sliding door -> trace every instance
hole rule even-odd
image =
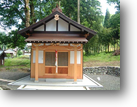
[[[57,52],[57,67],[55,64],[56,59],[55,56],[55,52],[46,52],[45,55],[45,73],[48,74],[68,74],[68,52]]]
[[[68,74],[68,52],[58,52],[58,74]]]

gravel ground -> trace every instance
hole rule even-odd
[[[12,80],[16,80],[24,77],[30,74],[29,72],[12,72],[4,71],[0,71],[0,79]],[[20,86],[12,86],[7,84],[11,82],[0,81],[0,87],[5,90],[18,90],[16,89]]]
[[[91,91],[92,90],[120,90],[120,77],[113,76],[109,75],[100,75],[86,74],[87,75],[93,79],[97,82],[101,84],[102,85],[104,86],[100,88],[95,88],[91,87],[93,88],[89,87]]]
[[[102,85],[104,86],[100,88],[98,88],[88,87],[92,90],[120,90],[120,77],[113,76],[109,75],[100,75],[86,74],[87,75]],[[0,79],[15,80],[22,78],[30,74],[29,72],[12,72],[4,71],[0,71]],[[5,90],[18,90],[16,89],[20,86],[16,86],[6,85],[10,82],[0,81],[0,87],[4,89]]]

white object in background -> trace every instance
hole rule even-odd
[[[70,51],[70,64],[74,64],[74,51]]]
[[[43,63],[43,51],[39,51],[38,63]],[[33,51],[33,63],[35,63],[36,51]]]
[[[81,64],[81,51],[77,51],[77,64]]]
[[[59,19],[58,22],[58,31],[68,31],[68,23],[61,19]]]
[[[2,61],[2,66],[3,64],[3,59]]]
[[[56,20],[52,19],[52,20],[46,23],[46,31],[56,31]]]
[[[70,25],[70,31],[79,31],[81,30],[72,25]]]
[[[35,63],[35,57],[36,53],[37,52],[33,51],[33,63]]]
[[[57,70],[57,65],[58,67],[57,62],[57,50],[55,50],[55,63],[56,69],[56,73],[58,73]]]
[[[43,51],[39,51],[39,54],[38,63],[43,63]]]
[[[43,25],[39,27],[35,29],[33,30],[35,31],[44,31],[44,25]]]
[[[100,81],[100,77],[97,77],[97,80]]]
[[[74,64],[74,51],[70,51],[70,64]],[[77,51],[77,64],[81,64],[81,51]]]

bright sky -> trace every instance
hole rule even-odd
[[[101,9],[104,16],[105,16],[106,11],[107,7],[110,13],[111,14],[115,14],[116,11],[115,6],[114,4],[109,5],[108,3],[107,5],[107,0],[97,0],[100,1],[102,8]],[[3,32],[8,33],[8,32],[2,29],[0,25],[0,32]],[[14,28],[16,27],[12,27],[12,30],[16,29]]]
[[[107,7],[111,15],[112,14],[116,14],[114,13],[118,10],[116,8],[115,10],[115,5],[113,4],[109,5],[107,2],[107,0],[97,0],[100,1],[102,8],[101,9],[104,16],[105,16],[106,11]]]

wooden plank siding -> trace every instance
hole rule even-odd
[[[70,51],[74,51],[74,47],[72,46],[70,46],[70,44],[67,46],[46,46],[44,43],[44,46],[39,46],[39,51],[43,51],[43,63],[38,63],[38,78],[61,78],[74,79],[74,64],[70,64]],[[46,66],[45,62],[46,64],[45,58],[46,60],[46,52],[55,52],[56,49],[58,53],[59,52],[68,52],[68,66],[58,66],[58,74],[55,73],[55,66]],[[83,49],[79,47],[77,47],[79,52],[80,50],[81,52],[81,64],[77,64],[76,67],[77,65],[77,79],[81,79],[83,78],[83,74],[82,71],[83,73],[82,67],[83,69],[83,62],[82,58],[83,60],[82,52],[83,54]],[[35,63],[33,63],[33,51],[37,50],[36,49],[36,47],[32,44],[31,60],[31,78],[35,78]],[[81,47],[83,46],[81,43]]]

